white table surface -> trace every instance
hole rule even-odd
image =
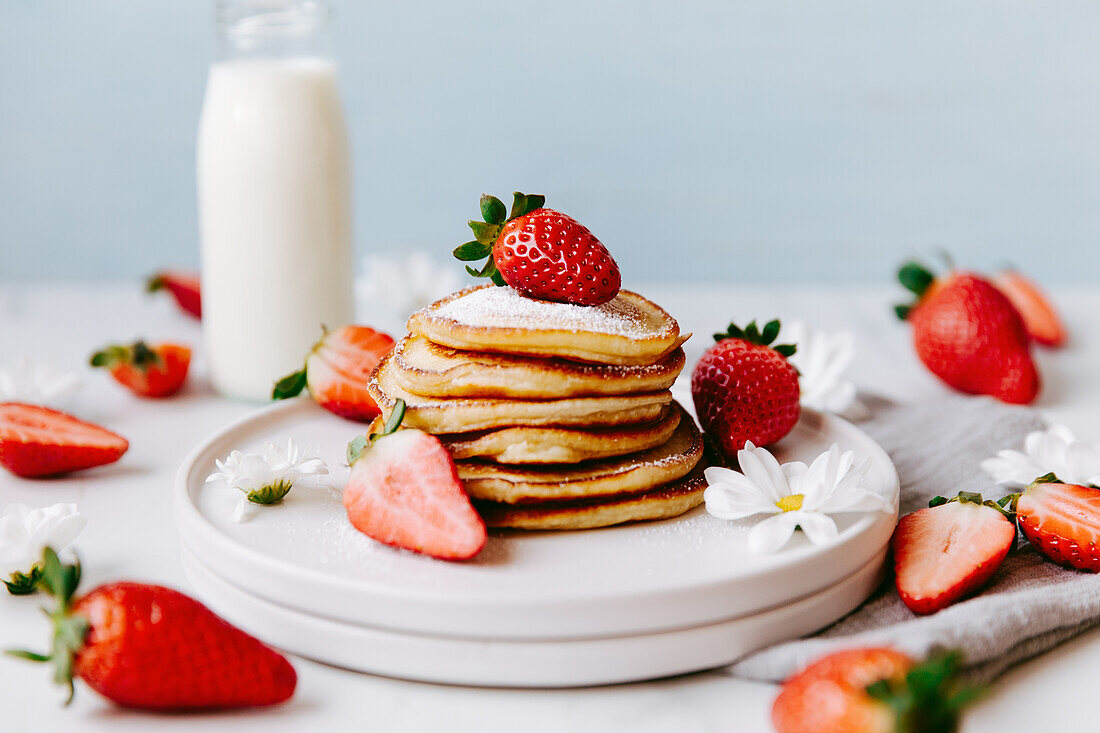
[[[291,703],[271,709],[230,714],[153,717],[117,709],[80,684],[72,707],[61,708],[62,692],[49,683],[47,668],[0,657],[0,704],[4,731],[145,731],[155,723],[160,730],[246,731],[495,731],[767,731],[775,687],[708,672],[648,683],[575,690],[511,690],[466,688],[414,683],[352,673],[294,657],[300,685]],[[85,567],[84,589],[112,579],[145,580],[189,590],[181,569],[170,498],[174,473],[184,455],[203,437],[256,406],[218,399],[205,384],[200,353],[187,388],[177,398],[157,401],[136,399],[101,373],[89,371],[72,411],[129,437],[132,447],[119,463],[58,480],[27,481],[0,470],[0,506],[15,501],[36,505],[76,501],[90,523],[77,543]],[[731,319],[799,318],[823,329],[850,328],[857,332],[859,355],[851,373],[860,388],[907,400],[935,397],[946,392],[918,363],[907,341],[908,329],[894,320],[890,306],[900,293],[894,288],[747,287],[723,288],[634,287],[662,304],[679,319],[684,330],[695,330],[689,365],[715,331]],[[200,347],[200,325],[177,313],[166,297],[146,298],[137,284],[95,286],[64,284],[20,285],[0,282],[0,369],[24,352],[37,361],[79,369],[94,347],[140,336],[153,340],[175,339]],[[1094,630],[1010,672],[965,719],[963,731],[1088,729],[1094,722],[1094,677],[1100,661],[1100,631]],[[1058,294],[1073,337],[1065,351],[1039,353],[1045,386],[1037,406],[1053,421],[1064,422],[1086,440],[1100,440],[1100,323],[1092,317],[1100,306],[1100,295],[1080,290]],[[37,598],[13,598],[0,595],[0,647],[46,648],[49,632]],[[392,318],[361,312],[361,322],[392,326]]]

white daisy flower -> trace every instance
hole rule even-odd
[[[218,470],[207,477],[206,482],[223,481],[232,488],[240,490],[244,495],[238,503],[232,518],[233,523],[243,522],[249,515],[252,504],[267,505],[280,502],[291,489],[296,481],[307,476],[327,474],[328,470],[324,461],[318,458],[304,458],[292,439],[288,439],[285,451],[273,443],[267,443],[261,453],[244,453],[235,449],[224,461],[214,460]]]
[[[60,370],[45,364],[33,364],[26,355],[22,355],[16,362],[6,369],[0,370],[0,402],[15,402],[59,408],[64,407],[81,384],[80,372]]]
[[[59,554],[74,541],[86,525],[86,519],[78,512],[75,504],[60,503],[41,508],[33,508],[20,503],[14,503],[7,506],[0,518],[0,575],[13,593],[28,593],[34,590],[34,577],[39,571],[44,549],[51,546]]]
[[[851,331],[827,332],[810,329],[805,323],[795,322],[785,328],[784,341],[796,344],[797,350],[788,360],[799,370],[800,402],[807,407],[850,417],[858,417],[866,414],[866,408],[858,401],[856,386],[843,376],[855,357],[855,336]]]
[[[1002,450],[995,456],[982,461],[982,469],[1001,485],[1014,488],[1025,488],[1036,479],[1049,473],[1054,473],[1059,480],[1067,483],[1087,486],[1094,485],[1100,486],[1100,446],[1078,441],[1068,427],[1057,425],[1043,431],[1035,431],[1027,435],[1023,452],[1012,450]]]
[[[772,515],[753,525],[748,537],[749,550],[757,554],[774,553],[788,542],[796,528],[800,528],[814,545],[826,544],[838,537],[838,529],[830,514],[877,511],[892,512],[894,506],[882,496],[864,487],[862,483],[872,463],[869,458],[856,467],[853,451],[842,452],[835,443],[808,466],[800,461],[780,465],[770,452],[749,442],[737,455],[741,472],[719,467],[706,468],[705,475],[708,485],[704,493],[706,511],[720,519],[739,519],[762,514]]]
[[[424,251],[414,250],[400,256],[370,255],[364,258],[364,275],[360,283],[362,297],[376,307],[383,307],[402,316],[422,308],[459,289],[461,269],[442,263]]]

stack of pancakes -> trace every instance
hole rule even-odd
[[[645,298],[625,290],[601,306],[581,306],[528,299],[510,288],[489,285],[460,291],[412,315],[407,324],[409,333],[375,369],[368,389],[386,417],[399,398],[407,404],[403,425],[436,434],[451,453],[467,491],[489,526],[535,529],[580,529],[675,516],[702,502],[703,440],[698,428],[668,391],[686,363],[678,324],[669,314]]]

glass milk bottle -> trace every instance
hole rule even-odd
[[[216,12],[219,52],[209,72],[197,143],[197,176],[202,262],[203,325],[210,378],[215,389],[225,396],[251,400],[269,400],[274,382],[299,368],[311,346],[320,338],[322,323],[331,329],[353,321],[353,269],[351,240],[349,150],[334,62],[318,53],[318,36],[329,15],[324,3],[301,0],[217,0]]]

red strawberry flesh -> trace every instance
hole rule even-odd
[[[51,476],[111,463],[118,460],[128,449],[127,439],[96,425],[85,422],[65,413],[43,407],[18,403],[1,403],[0,408],[0,464],[17,475],[27,477]]]
[[[344,504],[350,521],[358,530],[380,542],[445,559],[467,559],[477,554],[485,544],[487,536],[485,524],[473,508],[461,484],[451,457],[436,438],[418,430],[401,430],[378,439],[355,462],[343,495]]]
[[[904,603],[917,614],[933,613],[977,590],[987,582],[1000,566],[1013,544],[1016,533],[1015,525],[996,509],[976,503],[959,501],[920,510],[905,516],[899,522],[892,540],[897,591]]]
[[[1055,308],[1049,299],[1036,284],[1018,272],[1009,270],[1001,273],[994,279],[994,284],[1010,301],[1022,317],[1027,332],[1036,342],[1053,347],[1063,346],[1067,337],[1065,328]]]
[[[1021,529],[1033,546],[1055,562],[1090,572],[1100,572],[1100,489],[1076,485],[1053,483],[1035,483],[1020,497],[1017,504],[1017,516]]]
[[[368,422],[380,414],[379,408],[367,390],[370,375],[381,359],[392,348],[394,341],[387,335],[362,326],[346,326],[325,336],[306,360],[307,385],[313,398],[325,408],[345,418],[364,422]]]
[[[493,257],[503,279],[517,291],[534,298],[584,305],[597,305],[608,302],[618,293],[621,286],[621,276],[618,266],[604,245],[585,227],[574,219],[551,209],[541,208],[505,223],[493,248]]]

